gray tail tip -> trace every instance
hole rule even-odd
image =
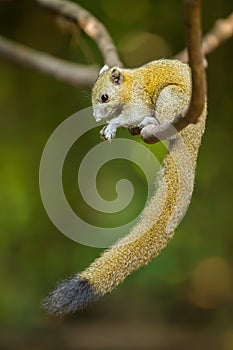
[[[57,316],[62,316],[71,313],[75,313],[76,311],[84,309],[89,303],[96,301],[100,298],[100,294],[96,293],[88,280],[77,275],[61,282],[57,286],[48,296],[42,303],[42,307],[50,314]]]

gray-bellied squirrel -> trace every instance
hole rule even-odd
[[[189,125],[169,141],[169,152],[163,162],[157,178],[157,190],[142,213],[139,221],[127,236],[121,239],[108,249],[86,269],[71,278],[60,283],[50,294],[43,304],[49,312],[58,315],[74,312],[87,306],[90,302],[95,301],[114,288],[126,278],[129,274],[145,265],[159,254],[172,238],[175,229],[186,211],[192,196],[197,155],[205,127],[206,113],[206,105],[197,123]],[[119,127],[135,128],[139,127],[142,136],[150,133],[151,127],[159,127],[169,121],[186,109],[189,104],[191,95],[191,72],[189,66],[176,60],[164,59],[148,63],[139,68],[127,69],[103,66],[92,92],[92,101],[95,120],[109,119],[108,123],[101,131],[101,136],[108,141],[114,138]]]

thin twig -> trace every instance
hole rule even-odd
[[[72,63],[61,59],[56,58],[51,55],[37,51],[20,44],[11,41],[0,36],[0,56],[8,61],[10,61],[24,67],[33,69],[46,74],[50,75],[59,80],[70,84],[71,85],[76,87],[81,85],[85,85],[89,86],[93,84],[98,75],[98,68],[93,65],[84,65]]]
[[[189,107],[185,114],[175,117],[171,124],[163,125],[158,130],[156,127],[152,128],[152,132],[144,135],[143,140],[148,143],[154,143],[158,142],[162,139],[171,137],[191,123],[196,123],[204,107],[205,101],[205,74],[203,64],[203,58],[201,48],[201,0],[184,0],[185,18],[185,28],[187,45],[189,56],[189,62],[192,73],[192,94]]]
[[[202,44],[202,51],[204,57],[213,51],[225,41],[232,37],[233,33],[233,14],[232,12],[229,16],[224,19],[218,19],[214,24],[213,28],[203,37]],[[186,63],[188,62],[188,53],[186,48],[179,53],[174,57]]]
[[[65,18],[66,19],[71,21],[80,26],[83,31],[96,42],[103,56],[105,64],[112,66],[122,66],[117,50],[114,44],[112,39],[104,25],[95,17],[91,13],[74,2],[61,0],[37,0],[38,4]]]

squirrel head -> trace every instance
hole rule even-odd
[[[98,121],[109,118],[116,117],[120,112],[123,104],[122,97],[122,88],[124,81],[123,73],[122,69],[118,67],[114,67],[110,68],[106,65],[100,70],[98,78],[92,90],[92,100],[93,112],[94,118]]]

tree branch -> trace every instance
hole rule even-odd
[[[92,86],[98,74],[97,69],[93,66],[80,65],[75,63],[71,63],[54,57],[45,53],[40,52],[6,39],[0,37],[0,56],[18,65],[36,70],[76,87],[81,85]],[[45,7],[66,19],[76,25],[80,25],[92,39],[97,42],[104,57],[106,65],[122,65],[113,42],[105,28],[98,20],[87,11],[83,9],[78,5],[69,1],[59,0],[36,0],[40,5]],[[226,40],[233,35],[233,13],[225,19],[218,20],[211,31],[204,36],[202,47],[203,51],[206,55],[211,52],[220,45],[222,41]],[[183,61],[187,62],[187,50],[175,56]]]
[[[233,33],[233,14],[232,12],[229,16],[224,19],[218,19],[214,24],[213,28],[203,37],[202,44],[202,51],[204,57],[213,51],[225,41],[232,37]],[[174,57],[186,63],[188,62],[188,55],[187,48],[186,48],[179,53]]]
[[[98,75],[98,70],[97,66],[91,65],[84,65],[68,62],[62,59],[56,58],[51,55],[34,50],[25,46],[3,38],[0,35],[0,56],[7,60],[24,67],[33,69],[46,74],[50,75],[55,78],[76,87],[82,85],[92,86]],[[37,0],[38,4],[76,25],[80,26],[97,44],[103,56],[105,63],[111,66],[115,65],[122,66],[121,62],[118,55],[117,50],[108,32],[102,23],[95,18],[92,14],[75,3],[69,1],[59,0]]]
[[[150,134],[149,132],[143,135],[143,140],[148,143],[156,143],[163,139],[170,138],[191,123],[196,124],[204,107],[205,101],[205,74],[203,64],[203,59],[201,47],[201,0],[184,0],[185,20],[185,27],[187,47],[189,56],[189,62],[192,73],[192,94],[190,104],[188,109],[185,113],[174,118],[174,119],[171,123],[163,124],[159,127],[152,127]]]
[[[83,31],[91,38],[95,41],[101,52],[103,56],[105,64],[111,66],[115,65],[121,67],[122,63],[120,60],[117,50],[114,44],[112,39],[104,25],[95,17],[89,12],[76,3],[70,1],[58,0],[37,0],[38,4],[65,18],[66,19],[71,21],[80,26]]]
[[[51,55],[37,51],[20,44],[12,42],[12,41],[5,39],[0,36],[0,56],[8,61],[10,61],[24,67],[33,69],[45,74],[48,74],[55,78],[59,80],[70,84],[75,87],[82,85],[92,85],[94,81],[98,75],[98,68],[93,65],[85,65],[77,64],[65,61],[61,59],[56,58]]]

